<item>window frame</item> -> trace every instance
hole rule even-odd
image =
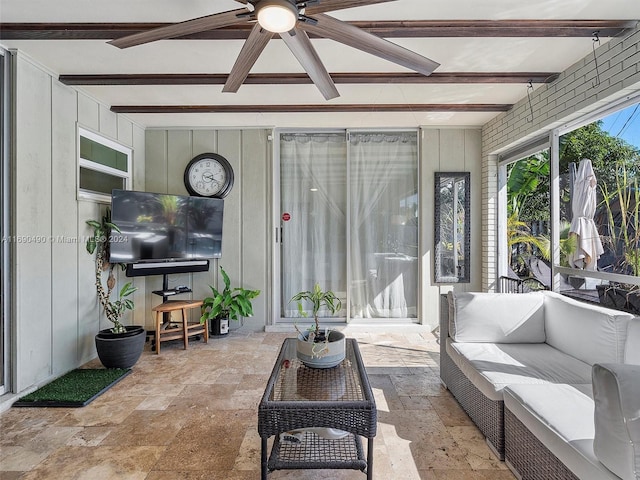
[[[553,177],[552,182],[552,199],[556,200],[552,206],[552,252],[559,252],[559,225],[560,221],[559,194],[559,153],[560,137],[582,127],[598,121],[630,106],[640,103],[640,95],[636,94],[628,95],[596,111],[555,128],[551,132],[552,138],[551,157]],[[591,278],[635,285],[640,285],[640,276],[629,275],[597,271],[587,271],[571,267],[559,266],[559,254],[554,254],[552,258],[552,268],[554,284],[559,281],[558,276],[562,274],[583,278]]]
[[[77,179],[76,183],[77,187],[77,199],[90,200],[102,203],[111,203],[111,194],[97,192],[81,188],[80,183],[80,172],[82,168],[110,175],[124,179],[124,189],[128,190],[132,188],[132,164],[133,150],[126,146],[82,126],[78,125],[77,132]],[[127,164],[126,171],[104,165],[81,156],[81,137],[85,138],[106,147],[124,154],[127,156]]]
[[[506,151],[498,156],[498,171],[497,180],[498,184],[497,221],[497,269],[498,277],[507,275],[508,273],[510,251],[507,245],[507,180],[508,182],[507,170],[509,165],[519,161],[544,150],[549,150],[550,164],[550,190],[551,202],[553,201],[552,171],[553,167],[552,143],[548,134],[537,137]],[[550,225],[553,232],[553,207],[551,203],[550,207]]]

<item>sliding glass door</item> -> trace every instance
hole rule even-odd
[[[350,245],[351,284],[350,313],[351,318],[415,318],[417,313],[418,263],[418,207],[417,136],[416,132],[403,133],[351,133],[349,146],[350,170]]]
[[[343,322],[347,319],[417,319],[418,277],[418,186],[417,132],[341,132],[281,133],[279,137],[279,195],[276,268],[279,273],[279,317],[283,320],[300,318],[297,304],[288,302],[297,291],[312,289],[317,282],[323,290],[333,290],[343,302],[343,311],[331,318],[325,317],[324,322]]]
[[[323,290],[331,290],[338,295],[346,306],[347,273],[346,232],[346,143],[344,133],[308,134],[292,134],[281,134],[280,141],[280,168],[281,242],[281,292],[282,316],[288,318],[299,317],[297,304],[288,302],[299,291],[312,289],[317,282]],[[338,318],[344,319],[347,311],[343,308]],[[327,314],[321,310],[320,315]]]
[[[10,326],[9,322],[10,316],[10,264],[9,259],[11,242],[5,241],[10,235],[9,223],[10,173],[10,123],[9,119],[10,103],[10,53],[0,48],[0,235],[3,240],[0,245],[0,390],[0,394],[9,391],[10,367],[10,353],[9,349],[10,341]]]

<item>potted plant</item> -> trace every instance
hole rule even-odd
[[[608,191],[606,184],[601,187],[606,215],[606,234],[602,236],[603,243],[613,252],[613,273],[640,276],[640,191],[637,178],[629,179],[624,165],[616,173],[616,189],[612,192]],[[600,301],[604,305],[640,314],[640,286],[636,285],[610,281],[609,285],[597,285]]]
[[[87,252],[95,256],[95,284],[98,298],[108,320],[113,324],[111,328],[100,330],[95,339],[97,354],[105,368],[130,368],[137,362],[143,350],[145,341],[145,330],[140,326],[126,326],[122,324],[121,319],[125,312],[134,308],[134,302],[128,297],[138,289],[128,281],[119,291],[117,300],[112,300],[112,293],[116,283],[114,272],[116,265],[109,262],[110,240],[112,231],[120,232],[119,228],[111,222],[110,209],[105,212],[100,221],[94,220],[85,221],[93,230],[93,235],[87,239],[86,246]],[[107,272],[106,289],[103,283],[104,272]],[[119,265],[123,268],[127,267],[123,264]]]
[[[323,291],[319,284],[315,284],[314,289],[310,291],[302,291],[293,296],[290,302],[298,301],[298,310],[301,316],[308,317],[307,312],[303,309],[302,302],[307,301],[311,303],[315,323],[305,332],[301,332],[298,328],[297,356],[305,365],[316,368],[330,368],[339,365],[345,357],[345,335],[338,331],[329,329],[321,330],[318,318],[318,313],[323,306],[333,315],[342,309],[342,302],[331,290]]]
[[[239,287],[231,288],[229,277],[223,268],[219,266],[225,287],[220,293],[214,286],[208,285],[212,292],[212,296],[203,299],[202,312],[200,320],[201,325],[210,320],[209,328],[212,335],[216,336],[227,335],[229,320],[239,320],[239,317],[249,317],[253,315],[253,310],[251,300],[260,295],[260,290],[250,290]]]

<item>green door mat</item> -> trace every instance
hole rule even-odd
[[[23,397],[12,405],[18,407],[81,407],[88,404],[122,379],[131,373],[131,369],[76,369],[64,375],[35,391]]]

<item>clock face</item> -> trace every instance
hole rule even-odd
[[[216,154],[203,154],[197,156],[187,165],[184,176],[185,186],[191,195],[206,197],[215,197],[222,198],[229,192],[233,184],[233,171],[229,163],[222,157]]]

